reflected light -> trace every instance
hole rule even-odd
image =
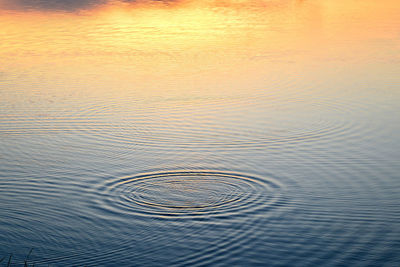
[[[243,0],[207,1],[189,0],[185,1],[140,1],[136,3],[113,1],[105,5],[77,12],[67,12],[43,10],[20,11],[0,9],[0,40],[0,56],[2,60],[0,71],[20,71],[24,69],[33,72],[48,69],[65,77],[94,76],[98,73],[108,73],[113,80],[146,83],[160,79],[167,83],[179,80],[195,82],[207,79],[214,80],[232,78],[238,82],[263,75],[277,68],[285,69],[288,63],[304,69],[314,61],[339,58],[348,59],[355,53],[369,57],[374,48],[366,47],[366,43],[379,39],[399,43],[398,25],[393,24],[400,12],[398,1],[386,0],[384,5],[371,0],[363,1],[301,1],[295,0],[253,1]]]

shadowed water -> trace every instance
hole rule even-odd
[[[13,253],[13,263],[22,265],[29,250],[34,249],[29,261],[37,266],[397,266],[400,262],[400,136],[400,5],[395,1],[298,1],[292,0],[250,1],[68,1],[0,0],[0,181],[0,259]]]

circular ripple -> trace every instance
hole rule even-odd
[[[281,186],[275,181],[271,179],[265,179],[234,173],[211,171],[173,171],[158,173],[149,173],[117,179],[104,184],[99,190],[103,196],[101,206],[105,209],[120,213],[132,213],[144,216],[173,217],[178,216],[231,216],[250,212],[261,209],[269,209],[278,205]]]

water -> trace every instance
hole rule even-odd
[[[400,6],[397,1],[290,1],[123,1],[7,1],[0,1],[0,218],[0,258],[13,253],[14,264],[21,264],[32,247],[31,263],[40,266],[253,266],[398,266],[400,262],[400,138],[398,134],[400,129]]]

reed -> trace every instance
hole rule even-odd
[[[31,254],[32,254],[33,249],[32,247],[25,258],[23,265],[25,267],[31,267],[29,266],[33,267],[35,266],[34,263],[31,265],[29,265],[28,261]],[[9,267],[11,267],[13,256],[12,252],[8,258],[8,261],[6,266]],[[4,256],[4,257],[0,259],[0,265],[6,258],[6,256]]]
[[[11,263],[12,255],[14,254],[10,254],[7,266],[8,267],[12,264]]]

